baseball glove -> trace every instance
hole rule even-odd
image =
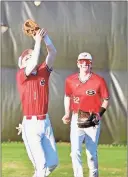
[[[86,128],[94,126],[92,127],[94,127],[99,124],[99,120],[96,119],[97,115],[95,113],[91,113],[91,114],[88,112],[86,112],[79,110],[78,115],[78,120],[77,124],[79,128]]]
[[[37,23],[30,19],[28,19],[28,21],[27,19],[23,25],[23,32],[27,35],[32,37],[36,35],[36,33],[40,28]]]

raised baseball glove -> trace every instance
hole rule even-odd
[[[30,19],[28,19],[28,21],[27,19],[23,25],[23,32],[27,35],[32,37],[36,35],[36,33],[40,28],[36,22]]]
[[[78,115],[78,119],[77,124],[79,128],[86,128],[94,126],[92,127],[94,127],[99,124],[99,120],[96,119],[97,115],[98,114],[93,113],[85,112],[81,110],[79,110]]]

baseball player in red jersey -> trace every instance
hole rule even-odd
[[[21,55],[19,59],[19,66],[20,70],[17,73],[17,83],[21,101],[23,111],[23,115],[24,115],[22,124],[17,128],[20,132],[22,127],[22,137],[29,157],[34,167],[35,171],[34,177],[46,177],[57,167],[58,163],[58,158],[55,141],[48,113],[49,88],[49,77],[52,70],[52,66],[56,55],[56,50],[54,46],[45,29],[40,29],[37,33],[35,37],[33,37],[35,41],[35,45],[33,50],[29,49],[25,50]],[[38,64],[40,54],[41,42],[43,39],[47,49],[48,54],[45,60],[46,61],[39,65]]]
[[[70,135],[71,147],[71,152],[72,164],[74,173],[74,177],[83,177],[83,171],[81,157],[82,143],[85,142],[86,148],[87,159],[89,170],[89,177],[98,177],[98,168],[97,149],[98,141],[100,133],[100,127],[101,121],[100,121],[103,114],[106,110],[108,106],[109,93],[108,92],[107,86],[104,79],[98,75],[92,72],[92,56],[88,53],[85,52],[78,55],[77,65],[80,71],[81,72],[73,74],[68,77],[67,78],[65,84],[65,95],[64,100],[65,114],[63,118],[62,119],[64,124],[68,124],[70,121],[70,111],[72,112],[71,127]],[[86,128],[79,128],[78,125],[78,110],[94,112],[95,111],[97,116],[96,116],[94,121],[96,125],[95,126],[94,128],[93,126]]]

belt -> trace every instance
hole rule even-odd
[[[38,120],[42,120],[46,119],[46,114],[42,115],[38,115],[34,116],[26,116],[24,117],[28,120],[32,120],[30,119],[35,118]]]

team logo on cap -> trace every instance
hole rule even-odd
[[[87,95],[91,96],[96,94],[96,91],[94,90],[87,90],[86,93]]]
[[[43,86],[45,85],[45,79],[43,79],[40,81],[40,85]]]

